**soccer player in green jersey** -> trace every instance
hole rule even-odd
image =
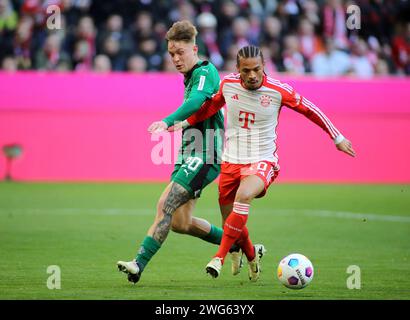
[[[203,188],[213,181],[220,173],[220,164],[217,158],[221,156],[224,121],[221,110],[212,117],[191,127],[186,128],[183,132],[182,144],[174,170],[171,176],[171,181],[162,194],[157,205],[157,214],[154,221],[142,243],[135,259],[129,262],[121,261],[116,262],[119,270],[127,274],[129,281],[135,283],[139,281],[141,274],[148,263],[159,249],[167,237],[170,229],[176,232],[194,236],[215,244],[220,244],[222,236],[222,229],[212,225],[206,220],[192,216],[192,212]],[[188,21],[180,21],[173,24],[166,34],[166,39],[168,43],[168,51],[177,70],[184,75],[184,102],[176,111],[161,121],[154,122],[149,128],[149,132],[153,133],[162,128],[166,128],[198,111],[203,103],[218,91],[220,80],[217,70],[210,62],[200,60],[198,56],[198,48],[195,43],[197,32],[196,28]]]

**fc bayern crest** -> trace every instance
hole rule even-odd
[[[261,106],[263,107],[267,107],[271,104],[272,100],[269,96],[265,95],[262,95],[259,100],[260,100]]]

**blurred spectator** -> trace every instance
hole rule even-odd
[[[55,69],[56,72],[68,72],[72,70],[72,66],[70,62],[68,61],[60,61],[57,65]]]
[[[85,40],[80,40],[75,43],[75,46],[73,54],[73,58],[74,70],[79,71],[88,71],[92,70],[92,61],[93,57],[92,48],[90,47],[90,43]]]
[[[320,16],[319,7],[317,2],[313,0],[307,0],[302,3],[302,5],[305,19],[306,19],[313,25],[315,29],[319,26],[320,26]]]
[[[230,73],[235,72],[237,72],[236,64],[237,62],[237,53],[239,49],[239,47],[235,45],[233,45],[230,47],[225,60],[224,61],[223,71]]]
[[[312,71],[314,75],[322,77],[327,76],[339,76],[347,74],[350,68],[350,59],[348,54],[342,51],[335,48],[334,41],[332,38],[325,38],[325,51],[317,54],[313,56],[312,63]]]
[[[358,0],[356,4],[360,7],[361,19],[361,24],[366,27],[362,28],[359,30],[361,37],[366,38],[372,35],[381,41],[384,41],[391,37],[393,32],[393,25],[396,19],[398,12],[398,8],[395,8],[394,1],[387,0]]]
[[[219,42],[222,43],[224,35],[228,29],[230,29],[234,20],[238,17],[240,13],[240,9],[238,5],[234,2],[230,0],[222,0],[221,6],[220,6],[217,18],[218,22],[218,24],[217,31],[218,29],[218,34],[221,35],[221,39],[219,39]],[[222,53],[225,54],[225,52]]]
[[[303,56],[299,50],[299,41],[296,35],[290,35],[285,37],[284,42],[283,61],[284,71],[288,73],[295,74],[305,74],[305,62]]]
[[[275,12],[277,8],[278,2],[277,0],[248,0],[249,5],[251,13],[259,17],[259,19],[263,19],[270,16]]]
[[[389,68],[388,64],[385,60],[381,59],[379,59],[375,67],[375,74],[380,75],[387,76],[389,73]]]
[[[222,70],[229,73],[234,72],[238,72],[237,68],[236,67],[236,58],[239,48],[238,46],[234,45],[230,47],[228,53],[224,62],[224,65]]]
[[[236,59],[229,58],[225,60],[224,65],[222,69],[223,72],[230,73],[234,73],[238,72],[237,70],[236,63]]]
[[[104,55],[97,55],[94,59],[94,66],[93,68],[94,72],[101,73],[107,73],[111,72],[112,68],[111,66],[111,62],[108,56]]]
[[[0,0],[0,34],[1,34],[12,31],[16,29],[18,20],[18,16],[16,12],[13,7],[12,2],[9,0]]]
[[[351,66],[351,70],[352,74],[358,77],[369,77],[373,76],[374,72],[372,64],[368,56],[368,48],[366,42],[362,39],[357,40],[352,46]]]
[[[387,63],[388,67],[390,73],[393,74],[397,73],[397,69],[395,65],[395,63],[393,59],[392,49],[390,45],[388,43],[384,43],[386,44],[381,45],[380,52],[378,53],[379,57],[379,59],[383,60]]]
[[[45,28],[47,19],[48,17],[47,8],[52,5],[58,6],[62,12],[65,10],[65,5],[69,3],[65,0],[23,0],[23,5],[22,3],[21,10],[24,15],[28,15],[32,17],[34,21],[35,26],[41,28],[39,27]]]
[[[101,48],[100,53],[101,53],[109,58],[113,70],[116,71],[120,71],[125,69],[126,61],[127,61],[127,57],[124,52],[121,51],[121,46],[119,41],[117,37],[111,36],[110,36],[105,38]]]
[[[64,13],[66,17],[67,25],[72,26],[73,26],[77,25],[79,20],[83,17],[88,15],[89,13],[92,2],[92,0],[65,0],[63,1],[64,5]]]
[[[251,15],[248,17],[249,25],[250,27],[248,36],[250,40],[251,43],[257,44],[259,40],[262,29],[262,25],[260,19],[255,15]]]
[[[18,17],[17,13],[14,9],[11,0],[0,0],[0,60],[5,56],[13,53],[13,35],[17,27],[18,21]]]
[[[266,43],[274,41],[279,42],[280,42],[282,28],[280,20],[276,17],[272,16],[271,17],[267,17],[264,21],[263,28],[263,30],[261,38],[261,42],[265,42]]]
[[[31,50],[32,44],[32,37],[34,25],[34,21],[32,17],[28,16],[23,16],[20,20],[17,28],[15,33],[14,42],[14,56],[17,60],[17,64],[19,69],[29,69],[33,67],[31,58],[32,54]]]
[[[193,23],[195,23],[195,17],[196,13],[195,8],[191,3],[185,0],[178,0],[180,1],[176,1],[176,7],[170,10],[169,14],[169,18],[171,22],[175,22],[181,20],[188,20],[192,22]]]
[[[65,46],[68,52],[70,52],[72,57],[73,69],[77,71],[88,71],[93,69],[93,59],[96,53],[96,37],[97,31],[93,19],[89,16],[82,16],[78,21],[76,26],[70,31],[66,37]]]
[[[113,46],[114,41],[118,48],[115,53],[123,58],[127,58],[133,50],[133,42],[131,34],[129,31],[124,29],[123,23],[123,19],[119,14],[114,14],[109,16],[105,27],[98,35],[97,40],[98,52],[104,52],[107,48],[107,42]],[[118,65],[115,63],[113,63],[114,70],[118,70]],[[110,57],[112,60],[112,52],[110,52]]]
[[[59,64],[64,63],[70,65],[70,59],[69,55],[65,52],[61,50],[61,40],[57,33],[51,33],[46,39],[43,49],[36,54],[35,63],[36,68],[40,70],[56,70]]]
[[[130,57],[127,63],[127,70],[134,73],[142,73],[146,71],[147,71],[147,63],[145,59],[141,56],[139,55],[134,55]]]
[[[199,53],[203,54],[209,57],[210,61],[218,68],[222,67],[224,61],[219,49],[217,41],[217,34],[216,30],[217,24],[217,20],[213,13],[205,12],[200,14],[197,18],[198,32],[197,43],[199,47]]]
[[[143,39],[139,44],[137,51],[140,55],[146,59],[147,63],[147,70],[152,71],[159,71],[161,68],[162,62],[162,58],[157,41],[152,37],[148,37],[150,38]]]
[[[135,39],[136,43],[140,42],[141,40],[152,36],[153,34],[153,30],[154,24],[152,16],[149,12],[144,11],[137,14],[134,21],[132,26],[133,32],[133,38]]]
[[[300,20],[298,37],[299,39],[300,51],[304,57],[306,59],[310,62],[313,56],[319,52],[323,51],[323,46],[320,38],[315,35],[314,29],[314,25],[307,19]]]
[[[265,70],[268,75],[272,75],[277,72],[277,68],[274,62],[274,59],[272,55],[272,51],[271,51],[269,46],[265,45],[263,45],[262,44],[261,49],[265,62]]]
[[[250,23],[246,18],[242,17],[238,17],[233,21],[232,28],[225,31],[221,45],[221,50],[224,55],[226,55],[230,46],[234,45],[239,48],[251,44],[256,45],[256,38],[254,41],[251,37],[250,32]]]
[[[292,33],[296,31],[298,23],[298,18],[301,13],[300,8],[297,1],[295,0],[284,0],[280,2],[278,6],[277,13],[282,25],[282,27],[286,32],[287,33]]]
[[[22,0],[22,4],[20,9],[23,16],[29,16],[33,19],[33,23],[36,25],[42,25],[44,21],[45,16],[44,15],[42,7],[42,1],[40,0]]]
[[[363,39],[365,43],[366,47],[366,56],[374,69],[376,65],[378,62],[379,58],[381,58],[381,47],[379,42],[376,37],[372,36],[370,36],[367,40],[367,42]],[[352,51],[351,54],[352,56]]]
[[[408,24],[403,25],[398,28],[399,29],[398,34],[394,37],[392,49],[393,59],[395,63],[397,68],[401,73],[410,74],[410,22],[406,23]]]
[[[278,66],[282,64],[281,48],[282,48],[282,29],[280,21],[277,17],[267,17],[264,22],[262,35],[260,41],[261,45],[269,48],[270,52],[270,56],[274,64]]]
[[[6,56],[2,61],[1,68],[1,70],[8,72],[13,72],[17,71],[17,62],[15,58],[10,56]]]
[[[346,10],[343,5],[342,0],[326,0],[326,4],[323,8],[323,22],[322,20],[323,28],[323,37],[330,37],[334,39],[334,45],[339,49],[346,49],[348,46],[347,32],[346,23]]]

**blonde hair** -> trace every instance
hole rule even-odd
[[[191,22],[187,20],[185,20],[181,21],[175,22],[166,34],[166,40],[169,41],[181,41],[189,43],[195,43],[195,39],[198,33],[196,28]]]

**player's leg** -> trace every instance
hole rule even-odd
[[[212,277],[216,278],[220,272],[226,256],[233,244],[240,239],[243,231],[247,230],[245,225],[247,221],[251,201],[264,190],[264,183],[258,176],[249,176],[244,179],[241,182],[235,197],[235,200],[232,211],[226,219],[223,230],[224,231],[221,243],[217,252],[213,259],[207,265],[206,270]],[[250,251],[248,247],[249,243],[247,242],[242,244],[242,249],[247,251],[247,258],[255,258],[251,256],[249,257]],[[245,235],[248,240],[249,238],[247,232]]]
[[[192,216],[196,201],[200,196],[204,188],[217,178],[220,172],[220,168],[219,164],[212,164],[204,163],[201,157],[192,156],[187,158],[186,162],[182,164],[179,170],[172,175],[172,181],[173,181],[183,186],[193,195],[193,199],[177,212],[174,214],[172,222],[172,227],[175,232],[192,235],[214,244],[220,244],[222,237],[223,229],[210,224],[207,220]]]
[[[221,166],[221,171],[218,190],[219,194],[219,203],[222,220],[222,226],[224,225],[226,220],[231,212],[232,212],[235,195],[240,183],[240,176],[241,165],[231,164],[224,162]],[[229,250],[231,261],[231,272],[234,276],[239,274],[241,269],[243,265],[243,257],[242,252],[239,245],[238,246],[235,242]]]
[[[197,199],[190,199],[184,204],[178,207],[173,214],[170,227],[173,231],[194,236],[205,240],[209,242],[219,244],[222,237],[222,229],[214,226],[207,221],[203,219],[192,217],[192,213],[195,207]],[[157,214],[154,222],[148,231],[147,235],[142,243],[138,254],[135,260],[144,268],[159,249],[165,239],[163,240],[157,238],[155,234],[159,225],[164,219],[164,208],[167,204],[172,185],[172,182],[165,190],[158,201],[157,208]],[[169,228],[164,225],[163,228]]]
[[[256,281],[259,276],[259,267],[258,269],[259,258],[263,255],[264,247],[261,245],[253,246],[250,240],[246,224],[248,216],[250,204],[254,198],[262,196],[266,193],[266,189],[277,175],[277,171],[274,176],[274,164],[265,162],[261,162],[250,166],[241,170],[242,179],[234,199],[233,209],[227,218],[224,225],[224,234],[218,251],[214,258],[207,266],[207,270],[212,276],[216,277],[219,273],[226,255],[233,243],[238,242],[248,259],[251,268],[254,272],[250,275],[250,279]],[[212,268],[214,264],[216,268]]]
[[[189,235],[199,238],[211,243],[216,244],[220,244],[222,237],[222,229],[217,227],[206,220],[198,217],[192,216],[197,200],[198,199],[192,199],[184,205],[177,209],[172,218],[171,230],[177,233]]]
[[[232,211],[233,207],[233,202],[232,202],[228,204],[220,204],[220,209],[222,221],[222,225],[224,224],[229,215]]]
[[[256,244],[253,246],[251,240],[250,242],[249,234],[246,224],[243,228],[241,235],[238,240],[234,243],[229,251],[231,258],[231,271],[233,275],[238,275],[242,268],[244,263],[243,259],[244,248],[248,248],[252,249],[253,247],[252,254],[257,252],[259,261],[266,251],[262,244]],[[223,223],[232,211],[233,207],[233,203],[227,205],[221,205],[220,207],[223,218]],[[255,277],[251,277],[251,280],[255,281]],[[252,260],[247,261],[251,261],[255,259],[252,255]],[[250,252],[249,249],[246,251]]]
[[[232,244],[240,238],[243,229],[247,222],[250,205],[253,199],[263,191],[265,187],[264,183],[258,176],[252,175],[241,180],[239,187],[236,193],[232,211],[227,218],[224,225],[224,234],[218,251],[216,256],[222,259],[224,259]]]
[[[151,236],[156,226],[161,220],[163,216],[162,208],[166,198],[167,197],[172,185],[170,182],[161,195],[158,201],[156,206],[157,210],[155,218],[153,223],[148,230],[147,235],[143,240],[140,246],[140,248],[135,259],[131,261],[118,261],[117,263],[118,269],[128,275],[128,280],[135,283],[139,280],[141,274],[144,267],[158,250],[160,246]],[[141,260],[137,264],[137,259]]]
[[[240,247],[237,243],[234,243],[230,249],[229,251],[231,259],[231,272],[234,276],[239,274],[243,265],[243,256],[242,251]],[[220,208],[222,219],[222,226],[224,225],[225,221],[229,215],[232,211],[233,207],[233,202],[232,202],[228,204],[220,204]]]
[[[258,244],[252,245],[246,225],[245,225],[241,234],[237,242],[247,257],[248,261],[248,273],[250,281],[257,281],[261,270],[260,265],[260,261],[266,251],[264,246],[262,244]],[[279,166],[272,163],[262,161],[250,167],[249,173],[254,177],[259,177],[263,181],[264,185],[264,190],[255,197],[257,198],[263,197],[271,183],[275,180],[279,172]],[[238,194],[240,194],[241,190],[239,190]]]
[[[225,222],[232,210],[236,192],[240,183],[240,165],[223,162],[221,166],[221,171],[218,190],[219,194],[219,203],[222,221],[222,226],[224,226]],[[233,244],[230,251],[232,263],[231,268],[232,274],[235,275],[239,274],[242,262],[242,254],[239,247],[237,245]],[[218,276],[222,266],[222,260],[218,259],[214,259],[208,264],[206,269],[208,273],[211,273],[214,277]],[[215,268],[215,271],[211,270]]]
[[[138,281],[143,270],[151,259],[160,248],[162,244],[165,240],[171,228],[173,217],[178,208],[181,208],[182,216],[190,218],[194,207],[195,202],[193,198],[198,197],[204,187],[216,178],[219,173],[219,166],[209,166],[203,163],[200,158],[193,158],[195,160],[181,165],[177,165],[172,175],[172,182],[164,191],[157,204],[157,214],[155,219],[141,245],[137,255],[135,261],[128,262],[118,261],[118,268],[129,275],[128,279],[134,283]],[[193,229],[187,229],[195,232],[195,235],[201,236],[206,240],[215,243],[219,243],[222,236],[222,229],[210,226],[207,231],[206,221],[195,219]]]
[[[117,263],[119,270],[128,274],[128,280],[135,283],[139,280],[141,274],[150,260],[160,248],[167,236],[171,227],[172,216],[176,209],[187,202],[192,198],[192,194],[189,192],[182,186],[175,182],[172,182],[169,191],[165,196],[165,200],[161,199],[160,200],[157,207],[163,213],[157,215],[153,225],[149,228],[147,236],[144,239],[136,257],[135,261],[124,263],[122,260]]]

